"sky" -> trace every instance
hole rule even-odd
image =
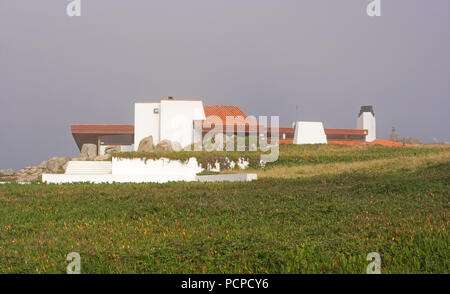
[[[0,169],[11,168],[16,170],[37,164],[54,156],[78,157],[79,151],[71,134],[70,125],[77,123],[134,123],[134,102],[152,101],[171,96],[175,98],[199,98],[207,105],[237,105],[249,115],[279,115],[281,126],[290,126],[294,120],[321,121],[329,128],[355,128],[360,105],[373,105],[377,121],[377,137],[387,139],[394,125],[400,136],[415,137],[423,141],[450,141],[450,0],[381,0],[381,16],[369,17],[366,12],[367,0],[81,0],[81,16],[68,17],[65,7],[71,2],[64,0],[0,0]]]

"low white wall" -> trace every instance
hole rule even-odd
[[[147,160],[139,158],[130,159],[126,158],[117,158],[113,157],[112,163],[106,162],[70,162],[73,164],[83,165],[90,164],[112,164],[111,172],[107,171],[103,174],[96,173],[90,169],[79,170],[75,173],[69,174],[42,174],[42,180],[46,183],[77,183],[81,182],[100,183],[147,183],[151,182],[156,183],[164,183],[174,181],[184,181],[189,182],[198,180],[197,174],[204,170],[198,162],[196,158],[190,158],[186,163],[179,160],[172,160],[165,158],[155,159],[157,160],[149,159]],[[231,161],[230,165],[233,167],[237,165],[242,169],[246,169],[250,163],[241,158],[236,163]],[[220,171],[220,166],[217,161],[216,169],[208,167],[209,170],[213,170]]]
[[[156,182],[160,182],[160,180],[167,181],[196,181],[196,174],[202,172],[202,169],[195,158],[191,158],[185,163],[179,160],[172,160],[165,158],[155,159],[157,160],[149,159],[148,160],[137,158],[132,159],[122,158],[112,158],[112,175],[141,176],[152,176]]]

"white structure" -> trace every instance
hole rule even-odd
[[[366,137],[366,141],[368,142],[372,142],[376,140],[376,122],[374,113],[373,108],[373,106],[362,106],[357,120],[357,129],[364,129],[368,131],[368,133]]]
[[[113,158],[112,162],[106,161],[70,161],[66,170],[65,174],[42,174],[42,180],[46,183],[73,183],[80,182],[103,183],[146,183],[150,182],[157,183],[164,183],[174,181],[197,181],[197,173],[200,173],[203,169],[194,157],[185,162],[178,160],[170,160],[166,158],[162,158],[153,160],[148,160],[136,158],[135,159]]]
[[[137,150],[140,142],[144,137],[152,136],[155,145],[161,141],[166,139],[172,142],[179,142],[183,148],[197,142],[201,142],[202,138],[202,132],[201,125],[195,122],[206,120],[203,104],[201,100],[186,100],[164,99],[159,102],[135,103],[135,110],[134,150]]]
[[[304,122],[300,121],[295,123],[295,130],[293,144],[327,144],[327,140],[323,124],[322,122]]]
[[[184,162],[180,160],[171,160],[166,158],[152,159],[145,159],[135,158],[131,159],[125,158],[113,158],[112,162],[108,161],[69,161],[65,174],[42,174],[42,181],[45,183],[53,183],[57,184],[66,183],[74,183],[87,182],[96,184],[103,183],[163,183],[175,181],[183,181],[187,182],[198,181],[249,181],[256,180],[257,176],[253,174],[225,175],[212,175],[207,177],[197,176],[197,174],[202,172],[204,169],[198,162],[196,158],[192,157],[188,161]],[[237,164],[244,169],[249,165],[240,165],[245,161],[240,159]]]

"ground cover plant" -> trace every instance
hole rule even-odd
[[[382,259],[382,273],[450,273],[449,241],[450,169],[450,148],[438,147],[322,146],[303,146],[281,145],[279,161],[263,169],[257,168],[251,169],[259,175],[259,181],[247,183],[193,183],[93,185],[83,184],[48,185],[37,183],[22,185],[13,183],[0,185],[0,273],[65,273],[67,264],[66,257],[69,252],[80,252],[82,273],[365,273],[368,263],[366,257],[369,252],[378,252]]]

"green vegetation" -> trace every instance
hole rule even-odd
[[[450,167],[450,148],[443,147],[395,148],[372,146],[302,146],[286,145],[281,148],[279,161],[264,169],[257,169],[260,180],[248,183],[188,183],[92,185],[86,184],[56,185],[32,184],[28,185],[12,184],[0,185],[0,273],[65,273],[67,253],[80,252],[82,273],[365,273],[368,263],[366,256],[371,252],[381,253],[383,273],[450,273],[449,243]]]
[[[441,153],[449,150],[449,148],[444,146],[430,147],[419,147],[413,148],[373,146],[364,145],[358,146],[334,145],[304,145],[282,144],[279,149],[279,157],[277,161],[266,165],[267,168],[279,166],[294,166],[327,163],[365,161],[370,160],[396,158],[404,156],[416,156]],[[210,152],[204,151],[200,152],[196,151],[182,151],[178,152],[170,151],[161,151],[152,153],[132,152],[116,153],[112,156],[120,158],[135,158],[150,159],[167,158],[173,160],[179,160],[186,161],[190,158],[195,157],[202,166],[214,165],[216,161],[222,162],[226,157],[232,161],[236,161],[240,158],[244,158],[249,161],[251,167],[256,168],[260,168],[260,161],[261,151],[256,152],[246,151],[214,151]]]

